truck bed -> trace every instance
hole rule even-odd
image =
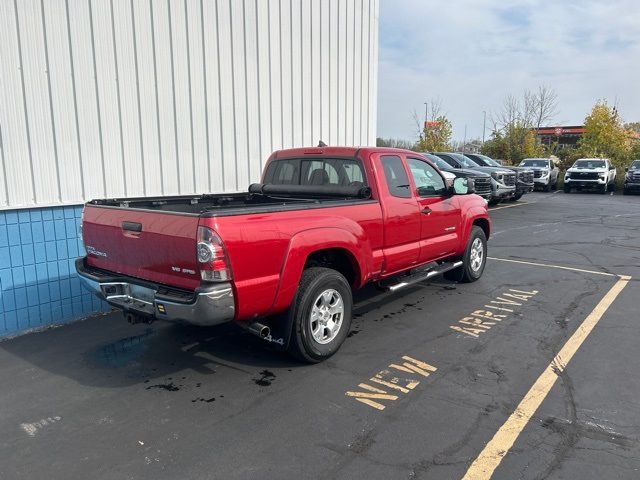
[[[366,200],[370,197],[370,190],[356,187],[293,186],[289,185],[272,185],[252,184],[248,193],[218,194],[210,194],[179,196],[145,197],[102,199],[89,201],[88,205],[114,208],[182,214],[198,216],[223,216],[303,209],[321,208],[331,206],[338,206]]]

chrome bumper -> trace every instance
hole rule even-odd
[[[196,289],[191,297],[178,300],[168,294],[158,293],[159,285],[143,281],[138,282],[127,277],[120,277],[116,275],[99,277],[85,266],[83,258],[76,260],[76,268],[84,287],[109,304],[126,312],[144,316],[173,321],[178,320],[185,321],[194,325],[209,326],[224,323],[234,319],[235,311],[234,295],[230,282],[218,283]]]

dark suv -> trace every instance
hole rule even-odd
[[[491,177],[489,174],[475,170],[460,168],[454,168],[437,155],[426,153],[421,154],[432,162],[442,171],[452,173],[457,177],[466,178],[470,178],[474,180],[474,189],[476,194],[484,198],[487,202],[491,199],[492,193]]]
[[[494,205],[498,203],[502,200],[507,200],[515,195],[516,175],[514,172],[503,167],[484,167],[462,154],[451,152],[432,152],[457,170],[462,169],[469,169],[489,174],[491,176],[492,194],[488,205]]]
[[[626,173],[624,181],[624,185],[623,194],[627,194],[640,191],[640,160],[634,160],[629,167],[625,169]]]
[[[514,200],[518,200],[526,193],[532,192],[534,189],[534,171],[528,168],[501,164],[486,155],[478,154],[465,153],[466,156],[482,166],[506,168],[515,172],[517,176],[516,187],[516,192],[512,199]]]

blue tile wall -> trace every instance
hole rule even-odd
[[[79,235],[79,228],[82,206],[49,207],[11,211],[0,211],[0,337],[10,336],[35,328],[64,323],[86,317],[93,313],[110,310],[108,305],[83,289],[76,273],[74,264],[76,257],[86,254]]]

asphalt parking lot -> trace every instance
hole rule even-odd
[[[489,244],[491,258],[480,282],[460,286],[441,280],[394,294],[381,294],[370,288],[358,293],[352,333],[339,352],[327,362],[315,366],[299,365],[234,326],[206,329],[160,323],[130,326],[116,313],[0,343],[0,478],[173,479],[177,478],[266,479],[295,478],[442,479],[479,478],[512,479],[640,479],[640,364],[638,303],[640,287],[640,196],[532,193],[517,204],[502,204],[493,211],[494,232]]]

